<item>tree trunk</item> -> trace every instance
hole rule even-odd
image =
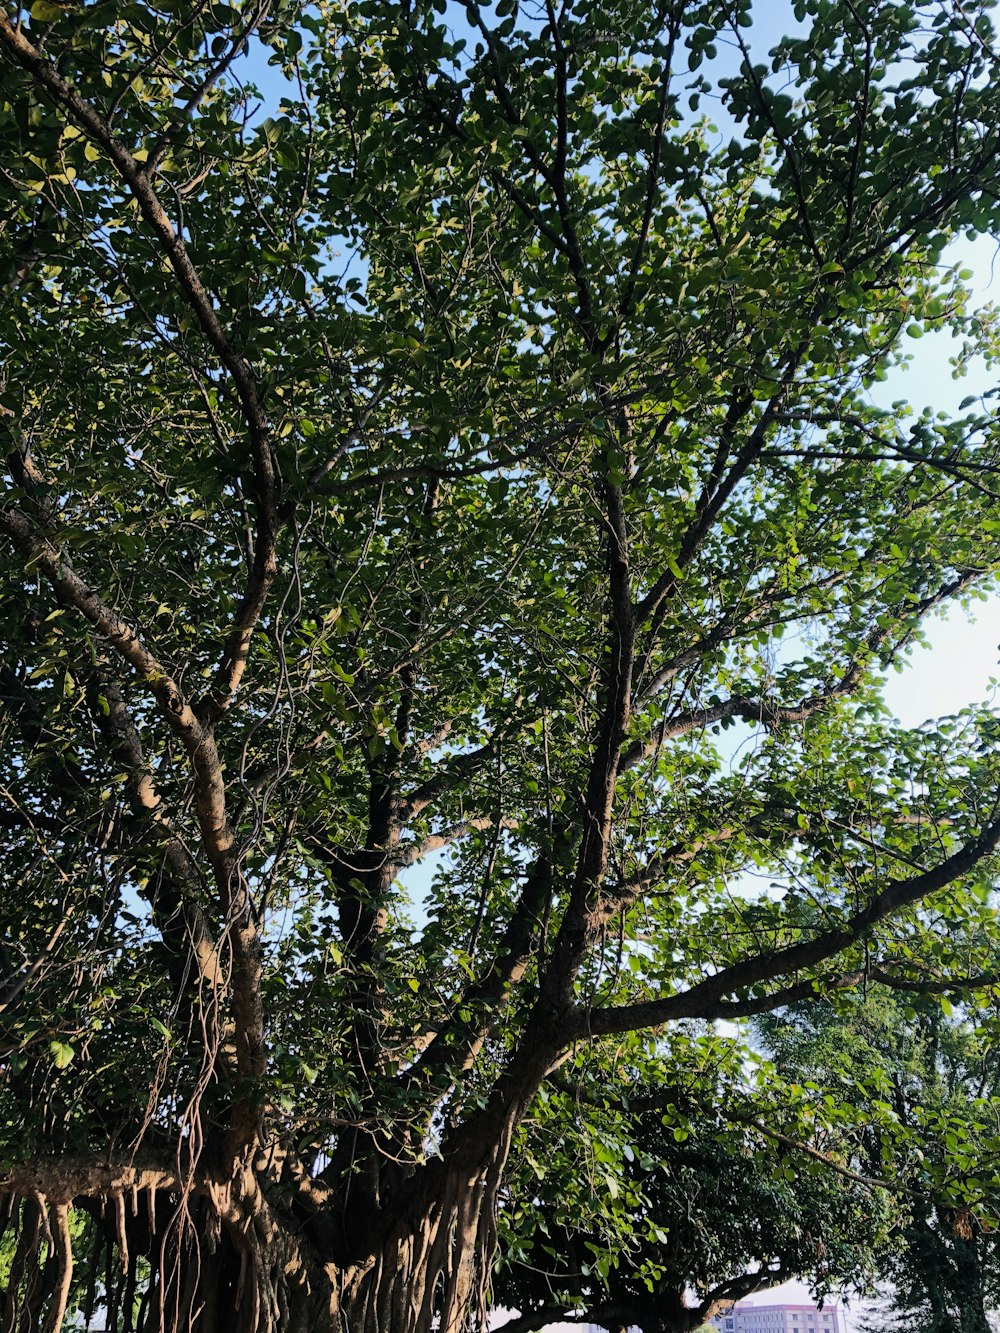
[[[329,1216],[282,1203],[277,1192],[249,1171],[226,1185],[196,1182],[187,1189],[150,1171],[120,1169],[114,1182],[92,1167],[89,1179],[72,1181],[48,1164],[11,1181],[21,1198],[11,1214],[13,1264],[9,1284],[0,1294],[1,1333],[58,1333],[65,1309],[80,1311],[85,1326],[123,1333],[431,1333],[468,1333],[485,1327],[487,1286],[496,1240],[496,1201],[506,1150],[495,1146],[489,1160],[470,1163],[435,1161],[404,1182],[378,1216],[347,1218],[346,1236],[356,1239],[353,1252],[339,1241]]]
[[[340,1328],[350,1333],[428,1333],[432,1326],[441,1333],[460,1333],[485,1327],[488,1277],[496,1243],[496,1204],[501,1166],[495,1163],[464,1171],[450,1164],[435,1173],[432,1193],[422,1186],[393,1220],[377,1253],[343,1271],[339,1287]]]
[[[954,1250],[956,1301],[960,1319],[961,1333],[991,1333],[986,1313],[986,1294],[980,1252],[981,1241],[977,1229],[970,1229],[970,1235],[953,1235]]]

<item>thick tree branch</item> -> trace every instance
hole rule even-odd
[[[71,1203],[76,1199],[87,1197],[99,1198],[132,1191],[181,1190],[186,1183],[178,1172],[176,1163],[154,1157],[147,1153],[140,1153],[121,1160],[84,1154],[73,1154],[50,1157],[39,1156],[28,1162],[0,1171],[0,1192],[27,1198],[43,1197],[54,1203]]]
[[[534,1016],[547,1024],[571,1002],[575,981],[592,936],[590,909],[606,872],[617,780],[620,772],[622,748],[632,714],[636,624],[633,604],[628,521],[622,489],[609,475],[602,482],[605,526],[607,595],[607,637],[601,674],[600,711],[585,790],[577,821],[580,838],[568,903],[550,957],[541,978]],[[603,468],[610,468],[608,449],[600,453]]]
[[[186,753],[194,777],[197,815],[205,850],[215,878],[225,922],[225,936],[233,951],[232,999],[238,1067],[242,1075],[256,1078],[263,1073],[265,1054],[260,990],[261,950],[249,889],[239,865],[235,833],[228,820],[221,762],[212,732],[203,724],[170,674],[135,632],[83,581],[58,547],[48,537],[37,531],[27,518],[11,506],[0,510],[0,528],[27,563],[44,574],[62,604],[76,610],[94,627],[100,639],[128,663],[153,696],[169,726]],[[257,1112],[246,1107],[238,1136],[241,1140],[252,1138],[250,1119],[256,1124]]]
[[[165,814],[133,720],[119,685],[97,666],[89,668],[91,691],[99,694],[98,705],[92,710],[98,727],[105,734],[126,777],[125,792],[135,816],[144,826],[143,837],[153,839],[161,860],[162,872],[145,892],[162,939],[178,964],[174,969],[174,984],[187,984],[188,957],[193,961],[196,981],[219,993],[224,989],[224,969],[215,937],[197,894],[201,879],[197,863]]]
[[[579,1008],[565,1035],[568,1041],[655,1026],[682,1018],[716,1018],[746,1016],[812,997],[824,987],[822,978],[811,978],[778,991],[728,1002],[724,996],[820,965],[856,944],[876,925],[896,912],[950,885],[970,873],[1000,847],[1000,820],[994,820],[975,838],[934,867],[904,879],[894,879],[861,910],[846,918],[841,927],[823,931],[808,940],[758,954],[732,965],[677,994],[630,1005],[591,1010]],[[834,985],[853,985],[862,979],[863,973],[847,974]]]
[[[216,719],[227,707],[243,676],[253,632],[276,574],[277,506],[278,479],[271,450],[270,430],[251,368],[232,344],[184,244],[154,190],[147,165],[139,162],[114,134],[107,122],[71,85],[5,14],[0,13],[0,45],[70,117],[105,154],[129,189],[143,217],[163,251],[206,338],[232,379],[246,424],[254,478],[256,533],[251,574],[224,647],[221,661],[211,689],[199,709],[206,722]]]
[[[455,1073],[471,1068],[482,1047],[512,997],[513,989],[524,976],[535,955],[543,919],[554,890],[552,867],[547,858],[541,857],[529,871],[517,903],[490,964],[479,980],[464,988],[454,1006],[455,1012],[438,1031],[427,1036],[424,1051],[412,1068],[418,1078],[425,1070],[446,1068]]]

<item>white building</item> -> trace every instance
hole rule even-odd
[[[712,1321],[721,1333],[845,1333],[838,1309],[833,1305],[820,1310],[814,1305],[763,1305],[737,1304],[729,1312],[717,1317]]]

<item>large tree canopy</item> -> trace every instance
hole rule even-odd
[[[797,0],[786,38],[755,43],[750,0],[512,0],[453,9],[443,0],[35,3],[0,10],[3,496],[0,1046],[0,1188],[12,1204],[3,1329],[58,1328],[73,1301],[116,1329],[415,1331],[473,1326],[481,1318],[511,1137],[566,1056],[602,1060],[608,1079],[631,1034],[759,1013],[847,985],[984,983],[996,936],[986,898],[1000,842],[1000,762],[991,712],[906,732],[879,705],[877,684],[935,609],[988,587],[998,565],[997,430],[988,400],[951,419],[874,405],[870,392],[923,330],[952,329],[968,354],[995,346],[991,317],[973,314],[946,248],[953,237],[996,230],[1000,208],[1000,84],[987,3]]]

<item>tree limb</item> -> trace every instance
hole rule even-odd
[[[1000,846],[1000,818],[988,824],[978,836],[934,867],[904,879],[894,879],[860,911],[847,918],[841,927],[821,932],[813,938],[744,959],[674,995],[628,1005],[593,1010],[578,1008],[573,1020],[567,1024],[567,1041],[658,1026],[681,1018],[730,1018],[765,1012],[799,1000],[812,998],[823,985],[822,978],[811,978],[778,991],[731,1002],[722,998],[736,990],[759,985],[786,974],[816,967],[861,940],[871,928],[894,913],[951,884],[974,869]],[[865,972],[847,974],[833,984],[850,986],[862,980]]]
[[[211,731],[201,721],[174,680],[133,629],[84,582],[51,539],[37,531],[27,518],[11,506],[0,510],[0,528],[29,564],[43,573],[62,603],[78,611],[95,629],[101,639],[133,668],[155,699],[170,728],[185,750],[194,776],[197,814],[205,849],[217,885],[225,923],[225,936],[233,950],[232,994],[238,1069],[249,1079],[263,1074],[265,1055],[260,987],[261,949],[249,888],[239,865],[235,833],[229,822],[220,757]],[[249,1121],[242,1123],[239,1136],[252,1136]],[[258,1112],[243,1108],[256,1125]]]
[[[0,43],[10,55],[107,156],[129,189],[143,217],[163,251],[204,334],[233,381],[246,424],[254,475],[256,518],[256,540],[250,577],[224,648],[212,686],[198,709],[206,721],[214,721],[227,707],[243,676],[253,632],[277,571],[276,548],[278,522],[276,501],[278,482],[271,451],[270,428],[259,397],[252,369],[232,344],[184,244],[154,190],[147,165],[139,162],[115,136],[110,126],[6,16],[0,12]]]

